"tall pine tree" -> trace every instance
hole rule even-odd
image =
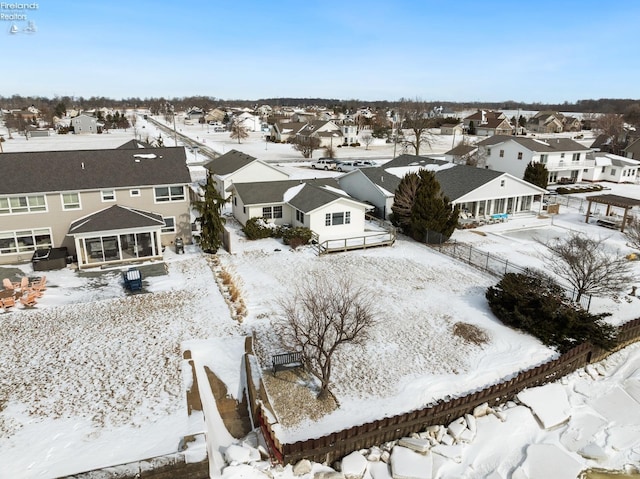
[[[546,167],[543,163],[535,162],[529,162],[526,168],[524,173],[523,180],[533,184],[542,188],[546,188],[548,184],[548,171]]]
[[[411,233],[414,240],[438,243],[448,240],[457,226],[459,215],[459,206],[452,207],[450,200],[443,193],[433,171],[421,169],[419,173],[420,182],[411,211]]]
[[[212,172],[208,172],[207,179],[204,189],[204,199],[201,201],[194,202],[193,207],[199,213],[199,217],[195,219],[200,223],[201,229],[201,233],[199,243],[203,251],[209,253],[215,253],[222,244],[222,236],[226,220],[222,215],[222,209],[226,200],[217,191]]]
[[[404,233],[419,241],[429,240],[435,242],[445,241],[450,237],[458,223],[459,207],[452,207],[450,201],[443,193],[433,171],[421,170],[417,173],[409,173],[403,177],[395,192],[391,219],[394,225],[401,227]]]

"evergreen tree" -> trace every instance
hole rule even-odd
[[[452,234],[458,222],[459,206],[453,208],[449,200],[442,192],[434,173],[426,170],[421,169],[419,173],[410,173],[404,176],[395,192],[391,218],[393,224],[403,229],[404,233],[419,241],[440,242],[446,241]]]
[[[443,193],[433,172],[423,169],[419,171],[420,182],[416,194],[414,203],[411,209],[411,217],[410,221],[412,237],[417,240],[440,243],[449,239],[456,227],[459,215],[459,207],[452,207],[449,199]]]
[[[546,189],[548,184],[548,171],[546,167],[543,163],[535,162],[529,162],[526,168],[524,173],[523,180],[540,187]]]
[[[496,286],[488,288],[486,295],[490,309],[503,323],[537,337],[545,344],[556,348],[563,353],[584,342],[588,342],[606,349],[611,349],[615,344],[615,329],[604,320],[610,313],[591,314],[579,306],[568,301],[561,286],[550,277],[541,272],[530,270],[523,273],[507,273]]]
[[[195,220],[200,223],[201,229],[201,234],[199,239],[199,243],[203,251],[210,253],[215,253],[223,243],[221,237],[223,232],[226,219],[222,217],[222,209],[226,200],[217,191],[212,172],[209,171],[204,189],[204,200],[200,201],[194,202],[194,209],[201,215]]]

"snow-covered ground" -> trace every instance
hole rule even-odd
[[[190,421],[186,414],[181,352],[187,348],[198,349],[198,356],[226,383],[230,394],[237,396],[240,380],[240,337],[256,331],[258,355],[265,360],[278,346],[269,329],[270,318],[278,313],[277,300],[291,293],[297,280],[312,271],[346,274],[376,292],[380,322],[371,343],[363,348],[346,348],[337,355],[333,389],[341,408],[318,421],[279,429],[285,443],[416,408],[448,394],[462,394],[554,357],[555,353],[533,339],[500,325],[487,309],[483,291],[498,280],[404,238],[391,247],[316,257],[309,248],[293,251],[275,239],[248,242],[234,229],[233,254],[221,253],[219,258],[241,289],[249,313],[241,325],[232,319],[209,266],[195,246],[179,257],[166,249],[167,275],[146,278],[146,294],[126,296],[116,271],[93,278],[77,275],[69,269],[47,273],[49,287],[35,310],[16,309],[0,317],[0,478],[48,478],[175,451],[182,435],[203,431],[202,421]],[[636,344],[613,356],[594,374],[579,371],[560,383],[569,403],[569,422],[545,431],[528,407],[512,404],[503,411],[505,422],[492,415],[478,419],[476,439],[451,451],[433,452],[433,477],[506,478],[519,469],[535,478],[532,461],[551,450],[534,446],[551,444],[558,450],[582,468],[594,466],[613,468],[640,461],[639,383],[640,349]],[[457,230],[453,237],[521,264],[540,265],[540,245],[526,236],[533,226],[548,234],[582,228],[608,237],[608,244],[625,249],[623,236],[585,223],[579,211],[561,207],[561,214],[552,219],[513,220],[480,228],[486,235]],[[10,140],[2,144],[7,152],[44,143],[43,149],[97,148],[92,139],[111,149],[132,138],[132,131],[99,135]],[[594,301],[593,311],[610,311],[619,323],[637,316],[639,298]],[[457,321],[471,324],[485,331],[489,339],[484,345],[468,344],[452,332]],[[589,443],[605,452],[600,460],[589,460],[575,452]],[[552,406],[533,398],[532,409],[558,417]],[[612,189],[615,193],[639,197],[635,184]],[[312,171],[303,165],[287,164],[302,177]],[[243,468],[244,477],[260,477],[261,462],[249,473]],[[265,145],[257,139],[251,143],[258,158]],[[290,477],[291,469],[271,470],[275,477]],[[34,275],[28,265],[20,267],[25,275]],[[224,477],[237,477],[231,468]],[[226,133],[220,143],[231,144]],[[619,414],[621,403],[628,414]]]

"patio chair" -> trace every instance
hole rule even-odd
[[[13,296],[9,296],[11,297],[2,298],[0,301],[2,306],[5,311],[10,308],[15,306],[15,300]]]
[[[15,284],[18,284],[19,286],[19,283],[15,283],[11,282],[12,281],[7,278],[4,278],[2,282],[3,286],[6,290],[14,290],[15,288]]]
[[[35,306],[37,302],[37,294],[34,292],[30,291],[25,294],[21,296],[19,301],[24,305],[22,306],[28,307],[30,308]]]
[[[20,284],[20,289],[21,291],[29,287],[29,278],[25,276],[25,277],[22,278]]]
[[[46,276],[42,276],[42,277],[35,279],[34,280],[30,282],[29,287],[30,288],[35,290],[42,291],[46,289]]]

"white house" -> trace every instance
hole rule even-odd
[[[261,131],[262,127],[262,121],[260,117],[247,112],[242,112],[242,113],[234,115],[233,119],[235,119],[246,129],[251,132],[256,132]]]
[[[586,169],[583,174],[583,180],[590,181],[609,181],[619,183],[635,182],[638,176],[640,169],[640,161],[609,153],[601,152],[588,153],[587,159],[593,162],[593,167]]]
[[[375,215],[388,220],[391,213],[395,191],[401,179],[408,173],[426,169],[434,172],[443,192],[449,199],[453,206],[460,205],[461,211],[474,218],[481,218],[499,214],[532,214],[534,197],[542,195],[547,191],[509,174],[465,165],[458,165],[440,160],[412,155],[402,155],[380,168],[369,168],[356,170],[338,177],[339,186],[353,197],[376,206]]]
[[[274,181],[285,180],[289,178],[289,174],[272,165],[264,162],[256,158],[236,150],[232,150],[211,161],[204,165],[212,175],[216,184],[216,188],[220,195],[226,198],[230,196],[229,187],[234,183],[245,183],[263,181]]]
[[[333,178],[313,180],[297,180],[243,183],[234,183],[230,189],[232,193],[232,211],[235,218],[243,225],[252,217],[261,217],[277,225],[287,225],[307,227],[317,234],[320,242],[331,239],[351,237],[363,234],[365,230],[365,212],[372,207],[348,196],[338,185]]]
[[[591,163],[587,161],[587,153],[593,150],[567,138],[556,138],[538,139],[523,137],[497,135],[486,139],[478,143],[479,155],[487,168],[498,171],[505,172],[519,178],[523,177],[527,165],[531,162],[544,163],[549,173],[548,183],[552,184],[568,180],[578,182],[582,180],[584,170],[591,168]]]

